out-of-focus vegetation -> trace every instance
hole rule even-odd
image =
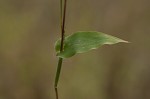
[[[68,35],[79,30],[87,30],[100,31],[122,38],[131,42],[130,44],[118,44],[114,46],[105,46],[98,50],[91,51],[91,52],[75,56],[70,59],[65,60],[59,85],[59,93],[61,99],[150,99],[150,51],[150,9],[150,0],[68,0],[66,32]],[[0,99],[55,99],[53,85],[56,68],[57,57],[55,56],[54,43],[60,36],[59,19],[59,0],[1,0],[0,3]]]

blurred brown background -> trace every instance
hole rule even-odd
[[[60,99],[150,99],[150,0],[68,0],[68,4],[66,30],[66,36],[77,31],[99,31],[119,37],[133,43],[127,44],[118,44],[111,46],[105,46],[99,49],[84,54],[80,54],[64,61],[63,67],[59,84],[59,89]],[[59,10],[59,0],[0,0],[0,99],[55,99],[55,95],[53,87],[55,74],[56,70],[57,60],[54,49],[54,42],[60,37]]]

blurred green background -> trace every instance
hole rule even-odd
[[[60,99],[150,99],[150,0],[68,0],[66,27],[66,35],[72,34],[73,32],[80,31],[99,31],[122,38],[131,42],[130,44],[118,44],[111,46],[105,46],[99,49],[84,54],[80,54],[64,61],[59,84],[59,91]],[[58,58],[55,56],[54,45],[55,41],[60,37],[59,10],[59,0],[0,0],[0,99],[55,99],[54,87],[53,88],[57,62]]]

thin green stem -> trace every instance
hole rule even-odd
[[[61,43],[60,52],[64,51],[63,50],[64,45],[65,31],[65,26],[66,12],[66,5],[67,7],[66,3],[67,5],[67,0],[64,0],[64,2],[63,4],[62,0],[60,0],[60,17],[61,31]],[[58,92],[57,88],[59,80],[61,70],[63,59],[64,58],[59,58],[58,63],[57,70],[55,78],[55,82],[54,87],[55,87],[56,99],[58,99]],[[62,5],[64,4],[64,6]]]
[[[54,84],[55,88],[57,88],[58,83],[61,70],[62,64],[63,59],[61,58],[59,58],[58,62],[57,71],[55,79],[55,86]]]
[[[62,64],[63,59],[61,58],[59,58],[58,63],[56,75],[55,79],[55,83],[54,88],[55,86],[56,99],[58,99],[58,95],[59,97],[57,87],[58,83],[61,70]]]

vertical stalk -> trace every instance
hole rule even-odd
[[[61,27],[60,25],[61,29],[61,43],[60,52],[64,51],[63,50],[64,45],[65,31],[65,26],[66,12],[67,0],[64,0],[64,2],[61,0],[60,1],[60,23]],[[63,59],[64,58],[59,58],[58,63],[57,70],[55,78],[55,82],[54,86],[56,95],[56,99],[58,99],[58,95],[59,97],[58,93],[58,89],[57,88],[59,80],[61,70]]]
[[[62,30],[62,17],[63,19],[62,15],[63,17],[62,11],[63,13],[63,4],[62,0],[60,0],[60,22],[61,32]]]

